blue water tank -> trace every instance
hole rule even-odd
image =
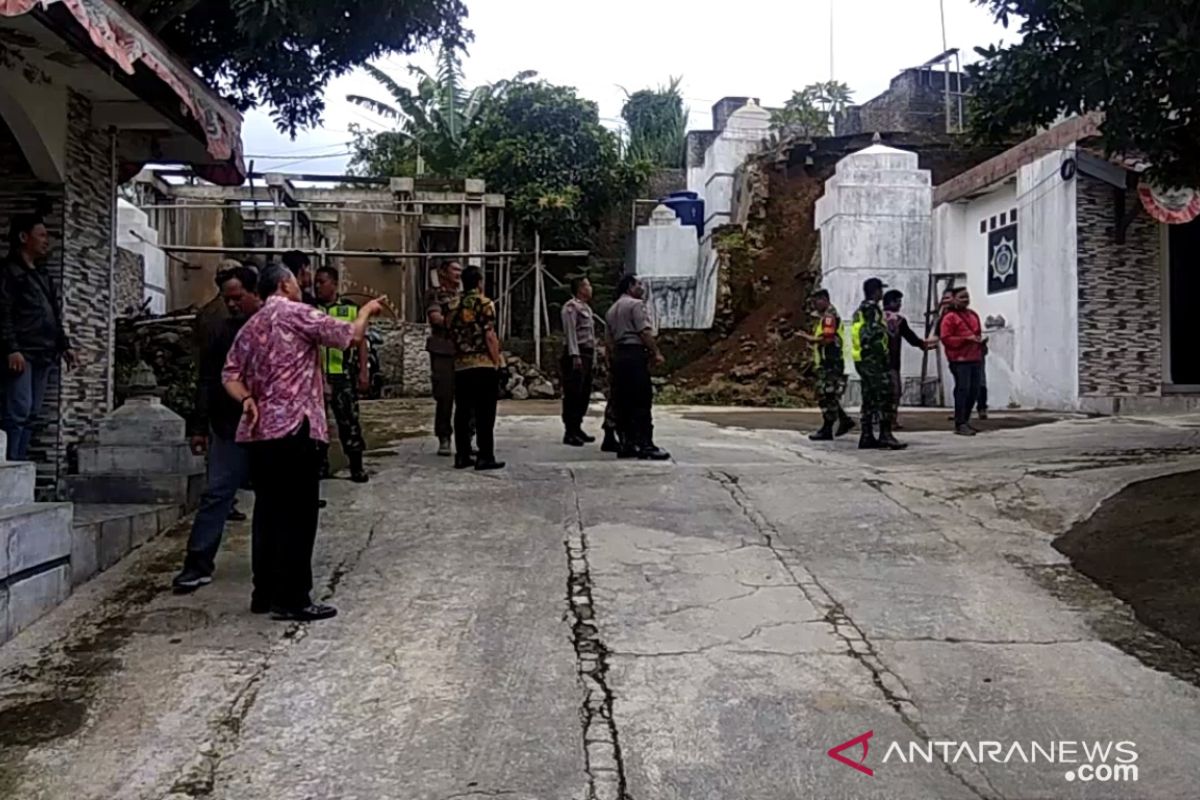
[[[679,191],[660,199],[660,203],[672,209],[683,225],[696,227],[698,239],[703,237],[705,213],[705,203],[696,192],[686,191]]]

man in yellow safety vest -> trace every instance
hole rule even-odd
[[[369,390],[369,369],[366,340],[359,344],[355,357],[348,357],[346,351],[329,348],[321,348],[323,368],[332,396],[332,410],[337,423],[341,447],[350,465],[351,480],[357,483],[366,483],[370,479],[363,465],[363,455],[366,447],[359,419],[358,393]],[[318,309],[336,319],[352,323],[358,316],[358,306],[338,294],[339,275],[335,268],[324,266],[316,271],[314,286]]]

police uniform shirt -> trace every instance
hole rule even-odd
[[[606,321],[610,336],[617,345],[642,345],[642,333],[652,328],[647,310],[644,302],[629,295],[624,295],[615,302],[606,315]]]

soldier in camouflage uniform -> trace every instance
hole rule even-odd
[[[876,277],[864,282],[864,300],[855,314],[851,330],[852,354],[861,381],[862,401],[862,433],[859,445],[860,449],[879,449],[902,450],[908,446],[895,439],[893,434],[894,416],[889,369],[889,345],[888,330],[881,302],[885,285]],[[879,436],[874,434],[878,424]]]
[[[337,423],[340,443],[351,469],[351,480],[357,483],[367,483],[369,478],[363,463],[366,446],[359,419],[358,392],[369,389],[369,370],[365,338],[352,357],[342,350],[322,348],[321,354],[326,380],[331,392],[331,407]],[[352,322],[358,317],[358,307],[352,302],[338,295],[338,273],[333,267],[322,267],[317,272],[315,280],[315,293],[319,308],[327,314],[342,321]]]
[[[819,404],[823,415],[823,427],[808,437],[814,441],[830,441],[847,433],[855,427],[855,423],[842,408],[841,399],[847,384],[844,363],[841,318],[836,308],[831,305],[828,290],[818,289],[810,296],[818,320],[812,333],[801,332],[801,337],[813,343],[813,362],[817,375]],[[834,425],[838,426],[835,434]]]

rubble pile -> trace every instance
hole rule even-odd
[[[501,371],[501,399],[528,400],[526,399],[553,399],[559,396],[554,380],[516,355],[506,354],[506,365]]]

